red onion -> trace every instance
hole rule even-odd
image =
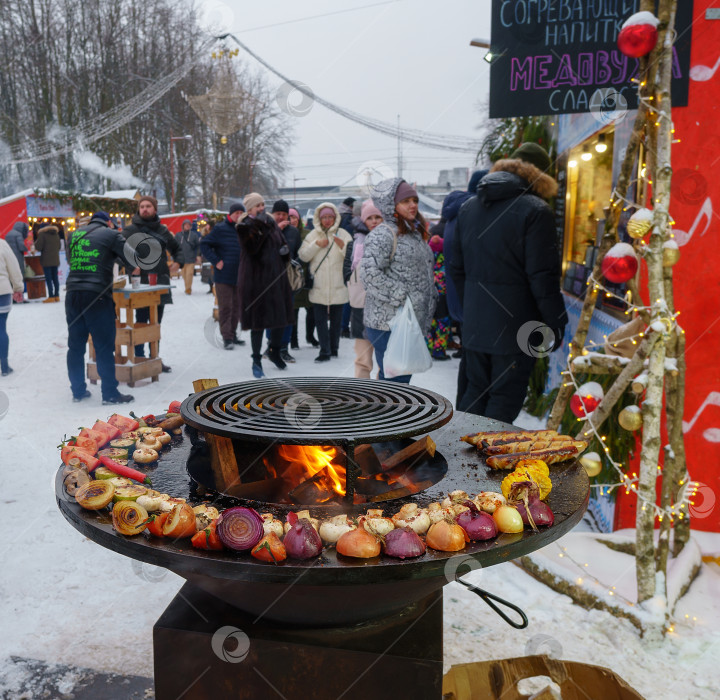
[[[217,521],[217,534],[225,546],[232,550],[243,551],[252,549],[262,538],[264,534],[263,519],[254,509],[239,506],[230,508],[222,512]]]
[[[308,559],[318,556],[322,550],[322,541],[319,535],[307,518],[301,518],[296,521],[285,535],[283,542],[287,552],[288,557],[295,559]]]
[[[491,539],[497,536],[498,532],[497,526],[493,518],[485,512],[479,510],[474,502],[467,500],[463,504],[469,509],[460,513],[456,519],[457,524],[465,530],[468,536],[471,541],[481,541]]]
[[[425,553],[426,548],[424,543],[420,537],[409,527],[395,528],[384,536],[384,550],[386,555],[402,559],[420,556]]]
[[[538,486],[533,481],[515,482],[511,487],[508,499],[521,515],[524,525],[532,527],[535,531],[538,526],[552,526],[554,522],[554,514],[548,505],[540,499]]]

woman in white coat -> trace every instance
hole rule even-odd
[[[9,340],[6,328],[7,318],[12,306],[12,298],[13,292],[21,293],[23,289],[23,276],[17,259],[11,247],[4,239],[0,239],[0,372],[4,377],[13,371],[8,364],[8,356]]]
[[[309,292],[309,300],[313,305],[318,338],[320,345],[320,353],[314,362],[325,362],[338,355],[338,350],[341,327],[342,308],[349,298],[343,277],[343,266],[346,245],[352,241],[351,235],[340,227],[341,216],[334,204],[325,202],[319,205],[313,215],[313,230],[305,237],[298,254],[301,260],[309,264],[309,270],[313,280],[313,285]]]

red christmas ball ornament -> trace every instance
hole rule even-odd
[[[579,387],[577,391],[570,399],[570,409],[577,418],[585,418],[596,409],[604,397],[604,393],[602,387],[596,382],[587,382]]]
[[[625,21],[617,38],[617,44],[620,51],[625,55],[632,58],[638,58],[651,52],[657,43],[658,35],[657,27],[660,22],[651,12],[643,11],[634,14]]]
[[[626,243],[617,243],[610,249],[602,260],[601,269],[603,275],[609,282],[616,283],[625,283],[634,277],[638,268],[638,260],[632,246]]]

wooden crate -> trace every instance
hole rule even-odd
[[[133,387],[135,383],[141,380],[150,378],[152,382],[158,381],[160,375],[162,371],[162,362],[160,358],[146,358],[143,363],[141,358],[137,358],[137,364],[132,364],[116,365],[115,370],[116,378],[118,382],[127,384],[128,386]],[[89,380],[92,384],[96,384],[100,379],[95,362],[88,362],[87,367],[87,375]]]

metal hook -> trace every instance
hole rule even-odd
[[[512,603],[489,592],[464,581],[456,576],[456,581],[475,593],[503,619],[510,625],[517,629],[523,629],[527,627],[529,623],[527,616],[521,608]],[[513,610],[519,614],[522,620],[520,624],[508,617],[493,601],[493,600]]]

